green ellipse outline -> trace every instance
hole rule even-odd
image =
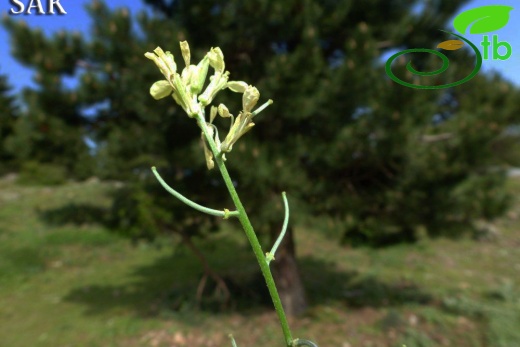
[[[401,55],[413,52],[423,52],[435,54],[443,60],[443,65],[441,68],[431,72],[420,72],[411,67],[411,60],[407,65],[407,70],[414,74],[423,76],[434,75],[445,72],[449,65],[449,60],[443,53],[430,49],[412,49],[404,50],[393,55],[388,59],[385,65],[385,70],[388,76],[395,82],[408,87],[418,89],[442,89],[457,86],[470,80],[477,75],[482,65],[482,57],[477,47],[471,42],[462,36],[454,33],[443,30],[439,30],[451,34],[459,38],[468,44],[473,50],[476,56],[476,63],[474,68],[470,74],[461,80],[447,84],[432,86],[417,85],[403,81],[394,74],[391,69],[391,65],[394,60]]]

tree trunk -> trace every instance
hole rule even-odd
[[[286,234],[275,255],[275,259],[270,264],[275,282],[284,308],[287,315],[294,316],[298,315],[304,312],[307,307],[307,302],[303,285],[298,268],[295,256],[295,247],[293,235],[293,229],[290,225],[287,229]],[[282,228],[278,225],[271,225],[270,232],[272,243],[273,245]]]

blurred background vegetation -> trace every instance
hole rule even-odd
[[[169,184],[199,203],[217,208],[232,206],[217,171],[207,171],[196,125],[171,99],[153,101],[147,90],[161,75],[143,55],[158,46],[173,52],[180,64],[178,41],[188,40],[194,60],[201,59],[211,46],[220,46],[232,78],[258,86],[262,100],[273,99],[275,103],[258,117],[255,128],[240,140],[228,156],[228,167],[265,247],[271,246],[284,218],[280,192],[287,191],[291,207],[291,228],[273,267],[285,307],[292,315],[298,336],[312,339],[322,346],[516,346],[519,342],[520,313],[518,236],[513,232],[516,218],[514,194],[520,187],[506,176],[509,168],[519,164],[517,117],[520,110],[519,90],[500,76],[482,74],[455,88],[428,91],[402,87],[385,76],[384,63],[388,53],[408,48],[433,47],[447,38],[441,31],[465,1],[430,1],[419,11],[411,11],[419,2],[410,0],[332,1],[144,0],[151,10],[132,17],[127,9],[110,10],[104,2],[94,1],[87,7],[94,23],[90,37],[66,31],[51,37],[8,17],[2,21],[12,38],[14,58],[35,71],[36,88],[25,88],[17,104],[5,76],[0,78],[0,174],[4,175],[0,188],[0,292],[0,334],[7,346],[213,346],[227,344],[226,333],[232,329],[242,346],[280,343],[281,335],[250,251],[237,225],[196,213],[166,193],[151,175],[150,167],[155,165]],[[450,70],[434,81],[438,85],[466,77],[473,68],[474,57],[467,51],[450,52]],[[413,56],[414,67],[432,71],[439,62],[433,56]],[[236,111],[241,100],[222,92],[216,99]],[[72,77],[79,81],[73,88],[63,81]],[[404,61],[393,67],[404,76]]]

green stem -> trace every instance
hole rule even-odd
[[[274,244],[270,252],[267,254],[266,259],[268,266],[270,262],[275,259],[275,254],[285,235],[287,229],[289,217],[289,208],[288,203],[285,192],[282,192],[282,196],[284,204],[285,214],[283,225],[280,234]]]
[[[154,165],[151,169],[153,173],[159,182],[163,187],[167,191],[178,199],[183,202],[187,205],[201,212],[216,216],[222,217],[226,219],[231,216],[238,216],[238,211],[231,211],[224,209],[224,211],[217,210],[205,207],[192,201],[170,187],[162,178],[159,174]]]
[[[220,171],[232,199],[239,214],[238,218],[252,247],[254,253],[258,262],[265,280],[272,300],[279,319],[286,342],[286,346],[290,347],[293,343],[292,335],[289,326],[273,277],[271,273],[260,244],[249,219],[245,210],[240,200],[224,163],[217,148],[214,140],[209,133],[203,113],[196,116],[199,127],[201,128],[213,153],[215,161]]]

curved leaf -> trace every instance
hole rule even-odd
[[[473,24],[470,30],[470,34],[483,34],[497,30],[505,26],[509,20],[509,13],[513,8],[513,7],[501,5],[489,5],[479,7],[465,11],[458,15],[453,21],[454,28],[461,33],[464,34],[470,25]]]
[[[437,48],[440,48],[446,50],[457,50],[461,48],[464,44],[465,43],[459,40],[448,40],[442,42],[437,45]]]

